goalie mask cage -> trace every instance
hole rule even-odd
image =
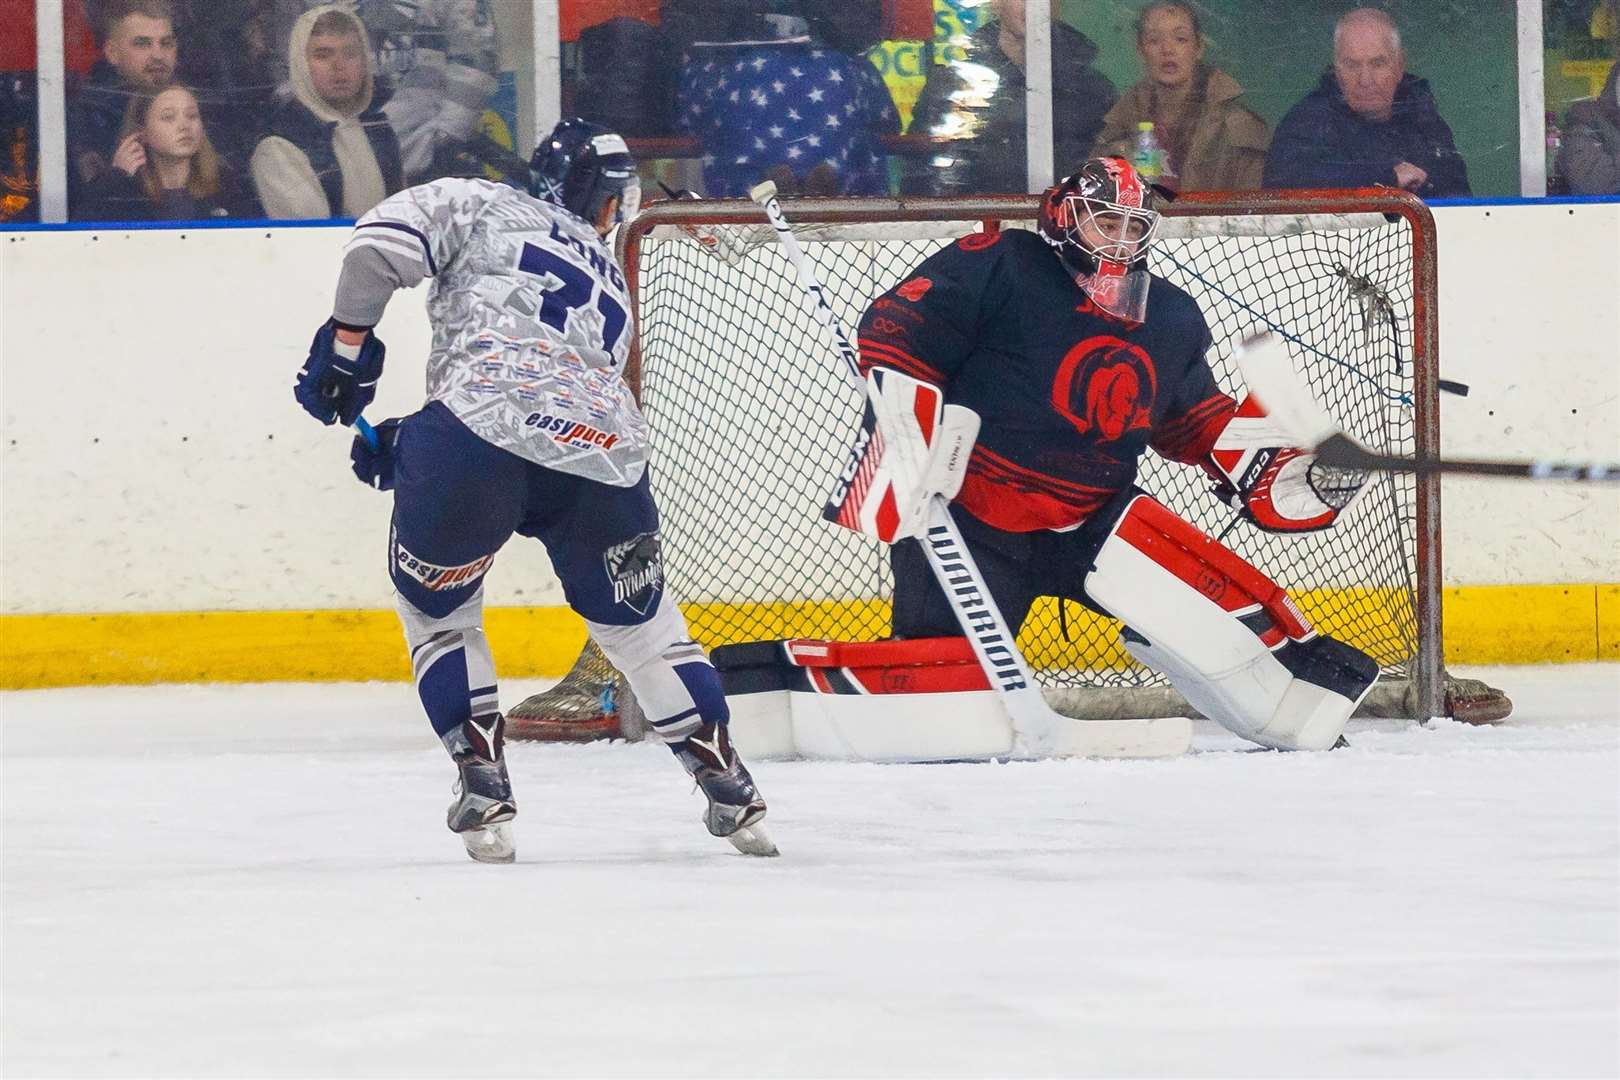
[[[630,286],[639,341],[627,373],[652,427],[651,484],[660,509],[667,586],[704,646],[796,637],[867,641],[887,636],[892,584],[885,545],[822,520],[821,510],[858,428],[862,404],[759,207],[746,201],[676,201],[653,204],[620,231],[619,254]],[[1244,392],[1230,355],[1234,342],[1263,328],[1280,334],[1317,397],[1346,430],[1369,446],[1404,455],[1438,453],[1436,264],[1434,219],[1418,199],[1389,189],[1189,194],[1168,205],[1150,267],[1198,299],[1215,341],[1208,358],[1220,386],[1240,399]],[[1282,584],[1319,629],[1369,652],[1382,667],[1379,715],[1446,716],[1440,611],[1439,480],[1405,473],[1376,473],[1332,530],[1275,536],[1248,525],[1210,494],[1210,480],[1199,468],[1166,462],[1148,451],[1138,473],[1140,486]],[[851,335],[870,301],[905,278],[924,257],[971,231],[1032,226],[1040,199],[1022,195],[972,198],[789,200],[782,205],[840,321]],[[1163,677],[1132,662],[1118,642],[1118,625],[1073,602],[1036,601],[1018,640],[1058,710],[1079,716],[1195,715]]]

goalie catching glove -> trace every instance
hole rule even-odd
[[[1314,453],[1290,446],[1291,438],[1267,416],[1264,408],[1253,395],[1246,397],[1217,439],[1204,468],[1217,480],[1215,494],[1258,528],[1273,532],[1305,532],[1329,528],[1365,483],[1366,473],[1320,465]]]
[[[889,543],[923,533],[928,505],[936,494],[949,502],[961,488],[979,427],[979,415],[963,406],[945,404],[941,388],[888,368],[874,367],[866,376],[867,403],[860,432],[836,489],[823,512],[825,519]]]

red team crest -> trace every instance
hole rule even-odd
[[[1085,339],[1069,350],[1059,367],[1052,389],[1052,407],[1082,434],[1095,430],[1101,442],[1114,442],[1130,432],[1151,427],[1150,412],[1157,386],[1153,362],[1143,349],[1115,337],[1102,336]]]
[[[913,303],[919,302],[932,286],[933,282],[929,278],[919,276],[908,281],[895,289],[896,294]]]

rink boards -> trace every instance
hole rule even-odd
[[[0,356],[4,378],[3,513],[0,685],[176,679],[395,678],[405,671],[384,565],[390,499],[357,485],[347,467],[348,434],[313,424],[292,402],[291,384],[313,331],[327,313],[346,229],[322,228],[13,232],[0,245]],[[1442,375],[1472,384],[1471,397],[1443,401],[1443,437],[1450,453],[1620,458],[1613,417],[1620,364],[1620,205],[1440,209]],[[1616,657],[1617,498],[1613,493],[1475,482],[1447,483],[1444,496],[1447,651],[1456,660]],[[491,629],[513,674],[561,672],[583,637],[537,544],[516,544],[503,553],[490,579]],[[378,332],[389,344],[389,364],[372,418],[408,413],[420,403],[427,330],[418,292],[397,297]],[[1547,264],[1582,268],[1546,287]],[[823,603],[865,602],[861,597],[819,597]]]

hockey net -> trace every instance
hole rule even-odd
[[[759,208],[744,202],[672,202],[652,205],[624,230],[619,249],[635,301],[639,348],[628,372],[652,427],[651,483],[660,507],[668,587],[704,646],[795,637],[870,640],[887,636],[892,584],[884,545],[823,521],[819,512],[857,429],[861,406]],[[1434,225],[1427,208],[1402,192],[1371,191],[1192,194],[1171,204],[1152,256],[1153,270],[1198,298],[1215,340],[1208,359],[1222,388],[1242,396],[1230,347],[1248,333],[1266,328],[1282,336],[1313,390],[1346,430],[1368,445],[1403,454],[1438,451]],[[1279,581],[1319,628],[1375,656],[1385,675],[1365,709],[1381,716],[1495,718],[1507,703],[1488,688],[1447,679],[1441,665],[1438,480],[1377,473],[1333,529],[1309,535],[1277,536],[1251,528],[1210,495],[1203,471],[1165,461],[1148,452],[1138,480],[1150,493]],[[1032,226],[1036,195],[969,199],[788,201],[783,205],[841,322],[852,331],[871,299],[901,281],[925,256],[971,231]],[[1163,677],[1132,662],[1118,642],[1118,625],[1074,604],[1045,599],[1031,611],[1018,640],[1058,709],[1082,717],[1192,714]],[[572,692],[563,689],[519,707],[540,717],[569,706]]]

